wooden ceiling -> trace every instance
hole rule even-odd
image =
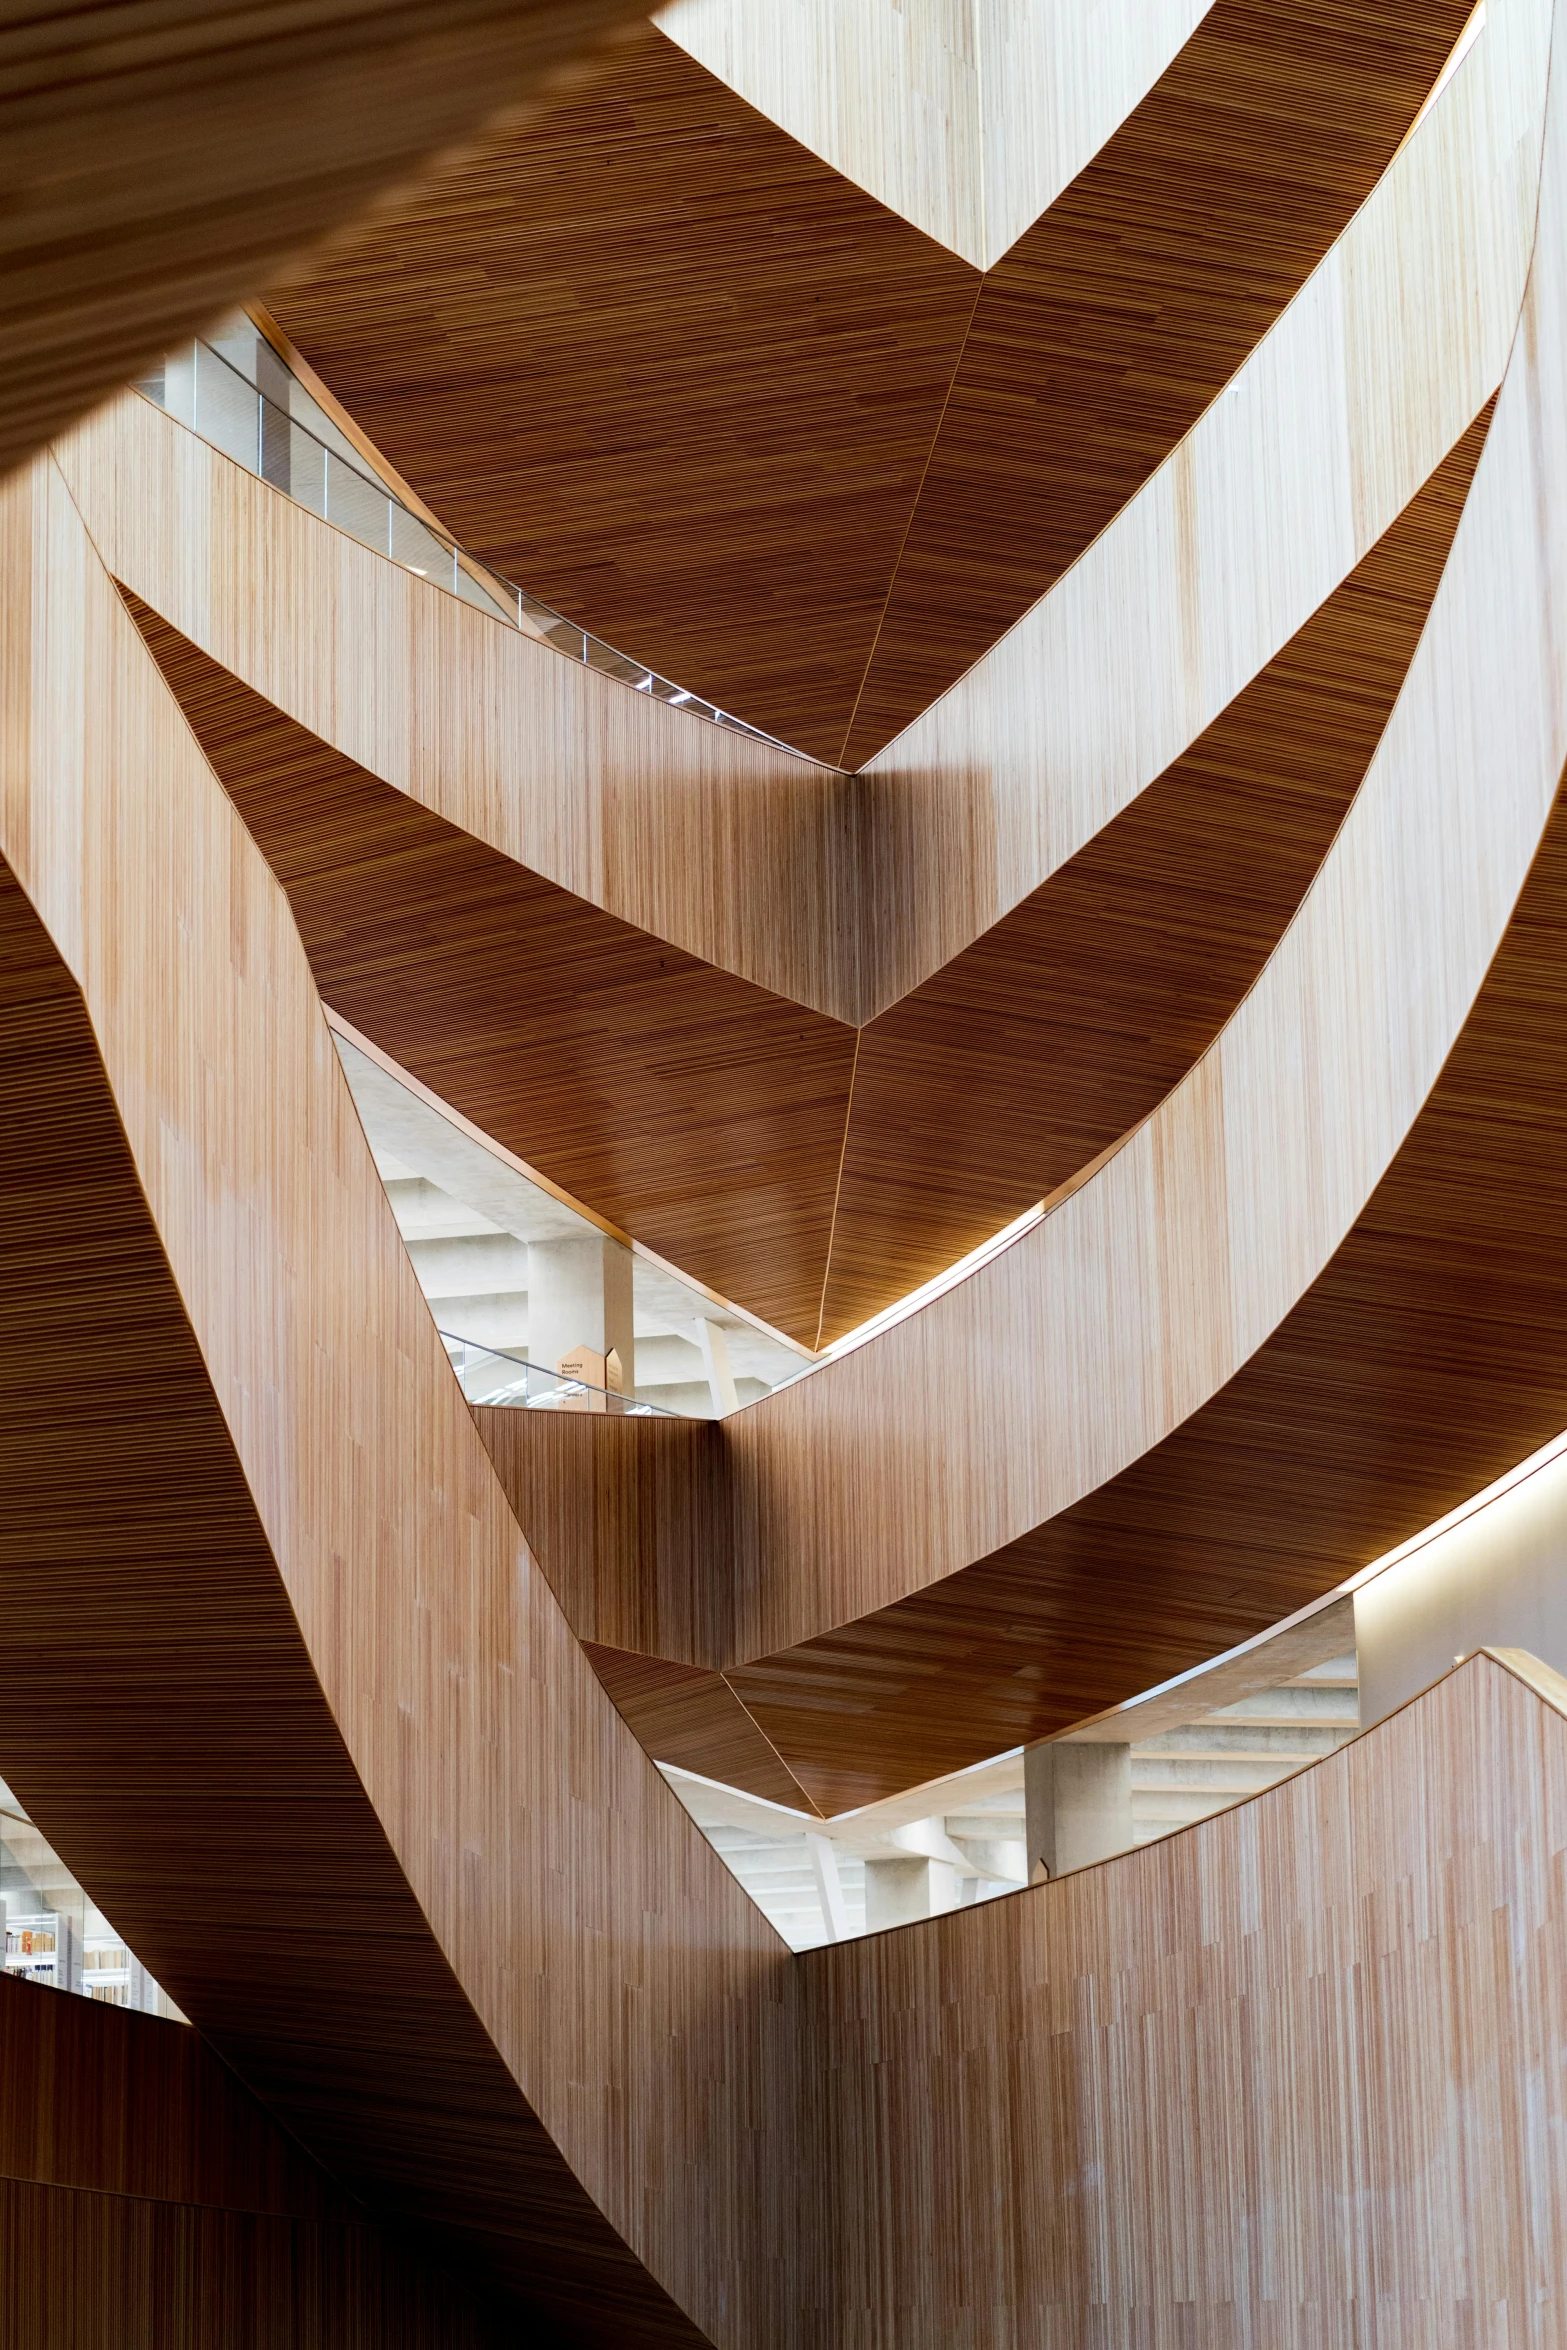
[[[1195,744],[1044,884],[954,960],[858,1033],[627,924],[484,844],[330,747],[236,679],[126,590],[129,605],[202,744],[288,892],[325,998],[442,1097],[565,1189],[719,1291],[811,1346],[824,1344],[933,1276],[1072,1175],[1150,1111],[1210,1041],[1263,964],[1310,880],[1369,761],[1425,620],[1486,430],[1488,407],[1379,543]]]
[[[497,114],[584,71],[594,43],[640,13],[634,0],[435,0],[368,11],[353,0],[306,0],[282,13],[250,0],[216,10],[203,0],[100,0],[98,5],[7,10],[0,36],[0,95],[7,130],[0,158],[0,326],[7,362],[0,388],[0,474],[185,336],[209,324],[287,262]]]
[[[289,895],[320,991],[332,1007],[509,1150],[678,1265],[808,1343],[816,1335],[856,1032],[634,928],[481,842],[329,747],[222,669],[127,592],[126,600],[208,757]]]
[[[1322,859],[1373,753],[1406,671],[1447,556],[1489,422],[1490,404],[1391,528],[1297,634],[1176,761],[1011,913],[860,1033],[818,1343],[827,1343],[943,1270],[1089,1163],[1154,1107],[1212,1040],[1271,952]]]
[[[839,177],[655,31],[631,47],[591,93],[439,174],[272,298],[278,320],[387,457],[464,543],[565,612],[694,689],[828,762],[857,766],[924,707],[1042,593],[1166,455],[1319,260],[1386,165],[1463,25],[1469,0],[1216,2],[1164,76],[1044,218],[984,278]]]

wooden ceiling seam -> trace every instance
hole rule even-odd
[[[851,775],[857,771],[847,766],[847,756],[860,703],[875,660],[876,652],[891,602],[895,584],[937,446],[978,311],[984,281],[981,277],[974,288],[974,299],[953,364],[940,411],[934,423],[924,465],[910,504],[904,530],[888,576],[887,586],[855,694],[835,763]]]
[[[559,111],[551,125],[424,190],[315,285],[299,276],[270,307],[350,412],[467,546],[580,623],[805,752],[854,768],[926,706],[1042,593],[1192,426],[1340,234],[1397,149],[1460,32],[1466,0],[1378,0],[1374,24],[1345,0],[1292,0],[1282,15],[1247,0],[1216,0],[1153,86],[1055,203],[986,275],[934,245],[770,122],[665,36],[652,32],[595,99]],[[1057,416],[1098,312],[1097,339],[1131,336],[1114,382],[1103,358]],[[1221,237],[1191,180],[1207,171],[1229,226]],[[713,176],[723,146],[751,163]],[[449,264],[459,230],[466,239],[460,278]],[[1101,505],[1071,519],[1089,488]]]

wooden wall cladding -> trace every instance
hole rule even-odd
[[[1090,16],[1060,0],[944,0],[915,16],[887,0],[666,0],[654,18],[660,28],[763,114],[895,212],[983,270],[1000,258],[1110,137],[1189,36],[1211,0],[1147,0]]]
[[[1022,905],[860,1034],[669,947],[504,857],[310,734],[182,637],[129,589],[129,605],[206,752],[288,892],[320,987],[335,1007],[487,1131],[684,1268],[815,1346],[929,1278],[1082,1166],[1149,1109],[1198,1054],[1255,974],[1305,886],[1369,757],[1433,592],[1484,429],[1478,422],[1362,563],[1193,746]]]
[[[774,2340],[789,2120],[763,2145],[744,2117],[766,2107],[792,1995],[785,1953],[619,1723],[530,1559],[434,1331],[365,1145],[285,899],[185,727],[52,467],[42,466],[0,502],[7,740],[0,772],[0,848],[22,878],[3,885],[4,1319],[0,1642],[9,1697],[0,1770],[159,1978],[274,2112],[375,2208],[460,2262],[473,2283],[568,2341],[691,2345],[724,2324]],[[669,2203],[647,2193],[649,2178],[680,2182]]]
[[[1428,625],[1369,773],[1294,923],[1211,1050],[1119,1152],[1012,1249],[921,1315],[729,1423],[740,1546],[735,1687],[817,1801],[832,1811],[1096,1711],[1275,1620],[1493,1479],[1567,1419],[1567,1319],[1560,1187],[1562,850],[1554,809],[1567,743],[1557,704],[1553,530],[1567,482],[1539,452],[1530,412],[1567,403],[1567,319],[1554,280],[1567,220],[1567,115],[1548,127],[1540,224],[1522,328]],[[977,1525],[1012,1522],[1003,1541],[978,1543],[962,1558]],[[790,1455],[812,1465],[791,1496],[779,1472]],[[868,1721],[873,1686],[885,1697],[884,1729]]]
[[[1216,0],[1158,82],[1053,205],[985,276],[839,760],[859,767],[951,685],[1066,569],[1168,455],[1315,268],[1387,166],[1470,13],[1465,0],[1444,7],[1258,6],[1255,0]]]
[[[1095,1713],[1271,1623],[1497,1476],[1567,1419],[1567,1233],[1560,1189],[1562,848],[1552,813],[1567,748],[1557,697],[1556,513],[1567,495],[1550,436],[1567,398],[1567,320],[1552,273],[1567,214],[1567,156],[1550,147],[1524,324],[1422,640],[1368,773],[1294,921],[1211,1048],[1138,1131],[1005,1253],[915,1317],[724,1424],[730,1522],[710,1558],[627,1560],[629,1583],[642,1595],[707,1571],[733,1590],[734,1650],[716,1664],[819,1807],[837,1812]]]
[[[207,655],[337,754],[542,879],[655,937],[832,1020],[855,1021],[858,1001],[853,812],[846,778],[746,736],[685,715],[494,620],[361,545],[220,455],[139,396],[120,401],[58,446],[55,455],[108,570]]]
[[[680,1267],[810,1345],[816,1342],[855,1050],[853,1030],[684,954],[521,867],[321,743],[228,674],[129,594],[128,605],[206,754],[290,899],[317,985],[331,1006],[489,1134]]]
[[[831,2088],[818,2103],[803,2177],[807,2323],[853,2350],[978,2350],[995,2343],[1268,2343],[1272,2350],[1464,2341],[1491,2322],[1545,2345],[1557,2327],[1566,2221],[1567,1721],[1512,1669],[1479,1655],[1386,1725],[1261,1797],[1133,1854],[979,1908],[802,1957],[807,2029]]]
[[[1258,973],[1308,886],[1368,764],[1402,681],[1447,555],[1489,421],[1489,405],[1389,531],[1287,645],[1172,766],[1012,912],[860,1033],[817,1344],[828,1344],[952,1264],[1088,1164],[1147,1114],[1201,1055]]]
[[[1191,746],[1298,632],[1384,534],[1497,388],[1511,348],[1534,238],[1551,18],[1546,0],[1503,0],[1447,89],[1314,275],[1172,456],[1048,594],[974,668],[857,776],[865,907],[860,1018],[871,1021],[952,960],[1057,871]]]
[[[500,2330],[461,2287],[392,2239],[264,2111],[193,2030],[64,1994],[0,1978],[0,2340],[64,2350],[288,2350],[499,2350]]]
[[[301,275],[272,301],[280,323],[390,460],[464,543],[609,640],[817,757],[855,767],[907,724],[1043,592],[1163,460],[1322,257],[1385,168],[1464,23],[1468,0],[1349,7],[1346,0],[1217,0],[1158,81],[1057,202],[985,278],[884,211],[655,33],[592,98],[455,169],[379,220],[313,281]]]
[[[380,449],[464,544],[609,641],[814,756],[835,764],[975,300],[977,273],[876,203],[753,109],[651,27],[603,81],[537,125],[494,140],[311,278],[303,272],[267,298],[280,324]]]
[[[180,338],[221,315],[287,262],[497,113],[576,77],[595,42],[638,14],[626,0],[449,0],[373,14],[341,0],[313,0],[282,18],[251,0],[218,13],[194,0],[101,0],[99,5],[13,16],[0,38],[7,135],[0,175],[0,322],[9,359],[0,402],[0,473],[11,468]]]

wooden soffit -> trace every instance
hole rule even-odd
[[[856,768],[949,685],[1043,593],[1163,460],[1313,270],[1387,166],[1463,27],[1468,1],[1215,1],[1184,45],[1040,217],[983,273],[879,204],[657,31],[627,49],[593,91],[437,174],[273,298],[280,323],[399,472],[465,544],[584,625],[817,758]]]

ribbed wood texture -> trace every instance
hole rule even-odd
[[[1446,557],[1489,420],[1489,406],[1387,533],[1287,645],[1173,765],[1012,912],[860,1033],[817,1343],[827,1344],[943,1270],[1052,1191],[1148,1114],[1203,1052],[1258,973],[1305,892],[1362,777],[1402,682]]]
[[[290,882],[322,980],[397,1028],[404,1063],[434,1055],[429,1081],[591,1203],[812,1343],[952,1259],[1136,1119],[1228,1006],[1286,912],[1306,857],[1304,831],[1280,865],[1228,816],[1278,811],[1239,775],[1305,774],[1320,843],[1438,563],[1447,474],[1389,538],[1400,512],[1495,387],[1512,331],[1532,225],[1545,26],[1542,0],[1505,0],[1461,74],[1306,291],[1173,458],[1025,623],[855,784],[676,714],[506,632],[343,539],[134,401],[71,440],[61,457],[112,568],[182,633],[308,733],[234,745],[190,702],[219,767],[269,803],[246,802]],[[1113,929],[1074,919],[1097,874],[1158,917],[1101,953]],[[1195,826],[1157,821],[1206,729],[1211,769]],[[869,1013],[850,1154],[837,1185],[854,1023]],[[1250,857],[1243,907],[1205,883]],[[835,1188],[839,1289],[822,1297]],[[1137,967],[1155,935],[1171,962]],[[1399,599],[1367,591],[1396,571]]]
[[[880,0],[667,0],[655,15],[659,27],[771,120],[889,208],[983,270],[999,259],[1111,136],[1192,32],[1210,0],[1151,0],[1088,14],[1064,0],[944,0],[921,12]]]
[[[543,2328],[576,2343],[695,2343],[719,2313],[764,2344],[777,2325],[774,2162],[788,2169],[788,2130],[763,2147],[742,2117],[773,2102],[769,2075],[789,1993],[782,1948],[654,1774],[573,1643],[505,1504],[396,1233],[283,897],[193,741],[50,467],[5,494],[0,841],[40,911],[9,877],[3,891],[4,1343],[0,1348],[0,1642],[9,1696],[0,1770],[136,1950],[263,2099],[350,2185]],[[676,2178],[732,2246],[717,2269],[677,2204],[648,2200],[648,2177]],[[648,2101],[638,2089],[679,2045],[682,2084]],[[561,1858],[582,1850],[563,1899]]]
[[[704,963],[530,872],[332,750],[237,681],[128,592],[128,606],[218,775],[288,895],[322,996],[349,1021],[494,1138],[672,1262],[810,1345],[816,1342],[855,1050],[853,1030]]]
[[[63,2350],[309,2350],[495,2350],[500,2335],[463,2289],[386,2235],[255,2102],[191,2029],[34,1987],[8,1976],[0,1980],[0,2341]]]
[[[809,2031],[830,2084],[809,2145],[800,2242],[819,2265],[806,2300],[822,2336],[847,2350],[987,2350],[999,2343],[1077,2350],[1084,2344],[1343,2350],[1505,2339],[1543,2350],[1559,2339],[1567,2203],[1567,1720],[1503,1665],[1481,1655],[1364,1739],[1251,1802],[1131,1855],[987,1906],[802,1957]]]
[[[272,301],[281,324],[368,433],[463,542],[602,635],[813,755],[855,767],[910,721],[1043,592],[1167,455],[1322,257],[1391,158],[1468,15],[1467,3],[1217,0],[1158,81],[1050,209],[985,279],[867,199],[658,34],[627,54],[611,82],[385,213],[315,281],[301,275]]]
[[[857,768],[938,697],[1059,577],[1176,445],[1315,268],[1387,165],[1470,13],[1465,0],[1421,8],[1217,0],[1158,82],[1058,199],[985,276],[841,751],[841,764]]]
[[[213,321],[287,262],[502,110],[577,77],[594,42],[637,14],[629,0],[446,0],[369,8],[359,0],[313,0],[282,13],[255,0],[215,10],[198,0],[98,0],[92,6],[11,12],[0,36],[0,91],[7,131],[0,171],[0,327],[8,360],[0,400],[0,473],[10,468],[193,328]]]
[[[1562,851],[1551,815],[1567,745],[1557,698],[1556,510],[1566,494],[1549,421],[1567,397],[1567,329],[1552,274],[1562,228],[1561,159],[1550,155],[1525,322],[1422,641],[1368,774],[1294,922],[1208,1053],[1131,1138],[1003,1256],[905,1324],[725,1423],[730,1526],[711,1556],[627,1561],[630,1588],[645,1595],[707,1572],[734,1590],[734,1652],[717,1664],[817,1804],[838,1811],[1066,1725],[1265,1627],[1493,1478],[1567,1419],[1567,1298],[1560,1184]]]

